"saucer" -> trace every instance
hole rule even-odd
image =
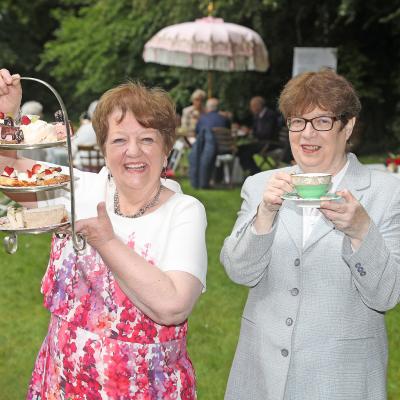
[[[320,202],[323,201],[335,201],[341,199],[341,196],[338,195],[334,193],[328,193],[320,198],[301,198],[298,194],[294,192],[289,192],[291,193],[286,193],[280,197],[283,199],[289,201],[293,201],[295,202],[297,206],[304,208],[308,207],[309,208],[320,208]]]

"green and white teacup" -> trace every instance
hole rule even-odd
[[[328,191],[331,183],[332,175],[324,173],[302,173],[298,174],[292,174],[292,182],[299,196],[305,199],[311,199],[309,198],[317,199],[325,195]]]

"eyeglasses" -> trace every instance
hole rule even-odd
[[[335,121],[341,120],[341,116],[320,116],[310,119],[295,117],[288,118],[286,121],[288,129],[292,132],[299,132],[303,131],[306,127],[307,123],[310,122],[313,128],[318,131],[327,131],[331,130],[333,126]]]

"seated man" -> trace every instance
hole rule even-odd
[[[189,157],[189,175],[191,183],[194,188],[208,188],[210,179],[213,171],[217,152],[217,144],[212,129],[216,127],[221,127],[230,128],[230,120],[218,112],[219,101],[215,98],[209,98],[206,103],[206,113],[200,116],[195,129],[196,133],[196,139]]]
[[[277,113],[266,106],[264,97],[256,96],[251,99],[250,104],[250,110],[253,115],[253,124],[251,134],[254,141],[250,143],[239,146],[238,151],[238,156],[243,170],[248,172],[252,175],[261,171],[253,159],[253,155],[260,152],[263,147],[269,142],[271,142],[269,149],[270,150],[277,146],[279,126]]]
[[[202,129],[206,128],[211,129],[215,127],[223,127],[230,128],[231,122],[226,116],[219,112],[219,100],[216,98],[209,98],[206,103],[206,113],[201,115],[197,123],[195,128],[196,136],[200,133]]]

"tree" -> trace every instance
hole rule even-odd
[[[47,68],[43,68],[40,72],[37,68],[40,62],[40,58],[44,49],[44,44],[53,38],[53,32],[59,23],[56,19],[48,17],[48,13],[53,7],[57,8],[63,6],[62,2],[58,1],[44,0],[37,0],[33,2],[28,2],[21,0],[3,0],[0,4],[0,19],[2,27],[0,31],[0,43],[1,47],[0,62],[1,67],[10,69],[11,71],[20,73],[23,76],[33,76],[52,83],[52,78]],[[36,83],[24,82],[24,100],[40,100],[44,105],[44,110],[50,113],[58,109],[58,105],[54,98],[45,87]]]
[[[271,106],[275,106],[277,98],[285,82],[291,77],[294,46],[326,46],[338,48],[338,71],[352,81],[362,99],[364,130],[363,148],[367,150],[371,142],[376,150],[377,139],[388,144],[396,137],[400,140],[400,116],[396,116],[400,107],[400,60],[399,41],[400,0],[371,0],[366,3],[359,0],[326,0],[322,2],[311,0],[221,0],[215,2],[215,15],[228,21],[247,26],[255,30],[263,37],[270,54],[271,68],[266,72],[215,73],[216,93],[221,99],[224,108],[235,110],[238,118],[244,117],[247,111],[249,97],[258,94],[263,95]],[[35,7],[25,6],[19,16],[18,35],[23,47],[5,46],[9,60],[19,60],[20,70],[26,70],[38,65],[36,73],[48,74],[64,97],[69,110],[76,114],[86,108],[90,101],[112,86],[129,78],[141,80],[150,85],[159,85],[170,91],[180,108],[187,105],[192,89],[206,86],[206,73],[202,71],[144,63],[142,57],[143,45],[159,30],[168,25],[196,19],[207,14],[207,1],[187,0],[85,0],[59,0],[55,2],[42,0],[35,3]],[[23,14],[29,15],[29,20],[38,19],[45,4],[51,11],[52,19],[43,25],[46,34],[37,39],[39,43],[35,47],[30,38],[25,42],[21,38],[26,36]],[[6,0],[4,11],[18,13],[10,0]],[[3,32],[0,43],[6,42]],[[35,62],[40,54],[40,64]]]

